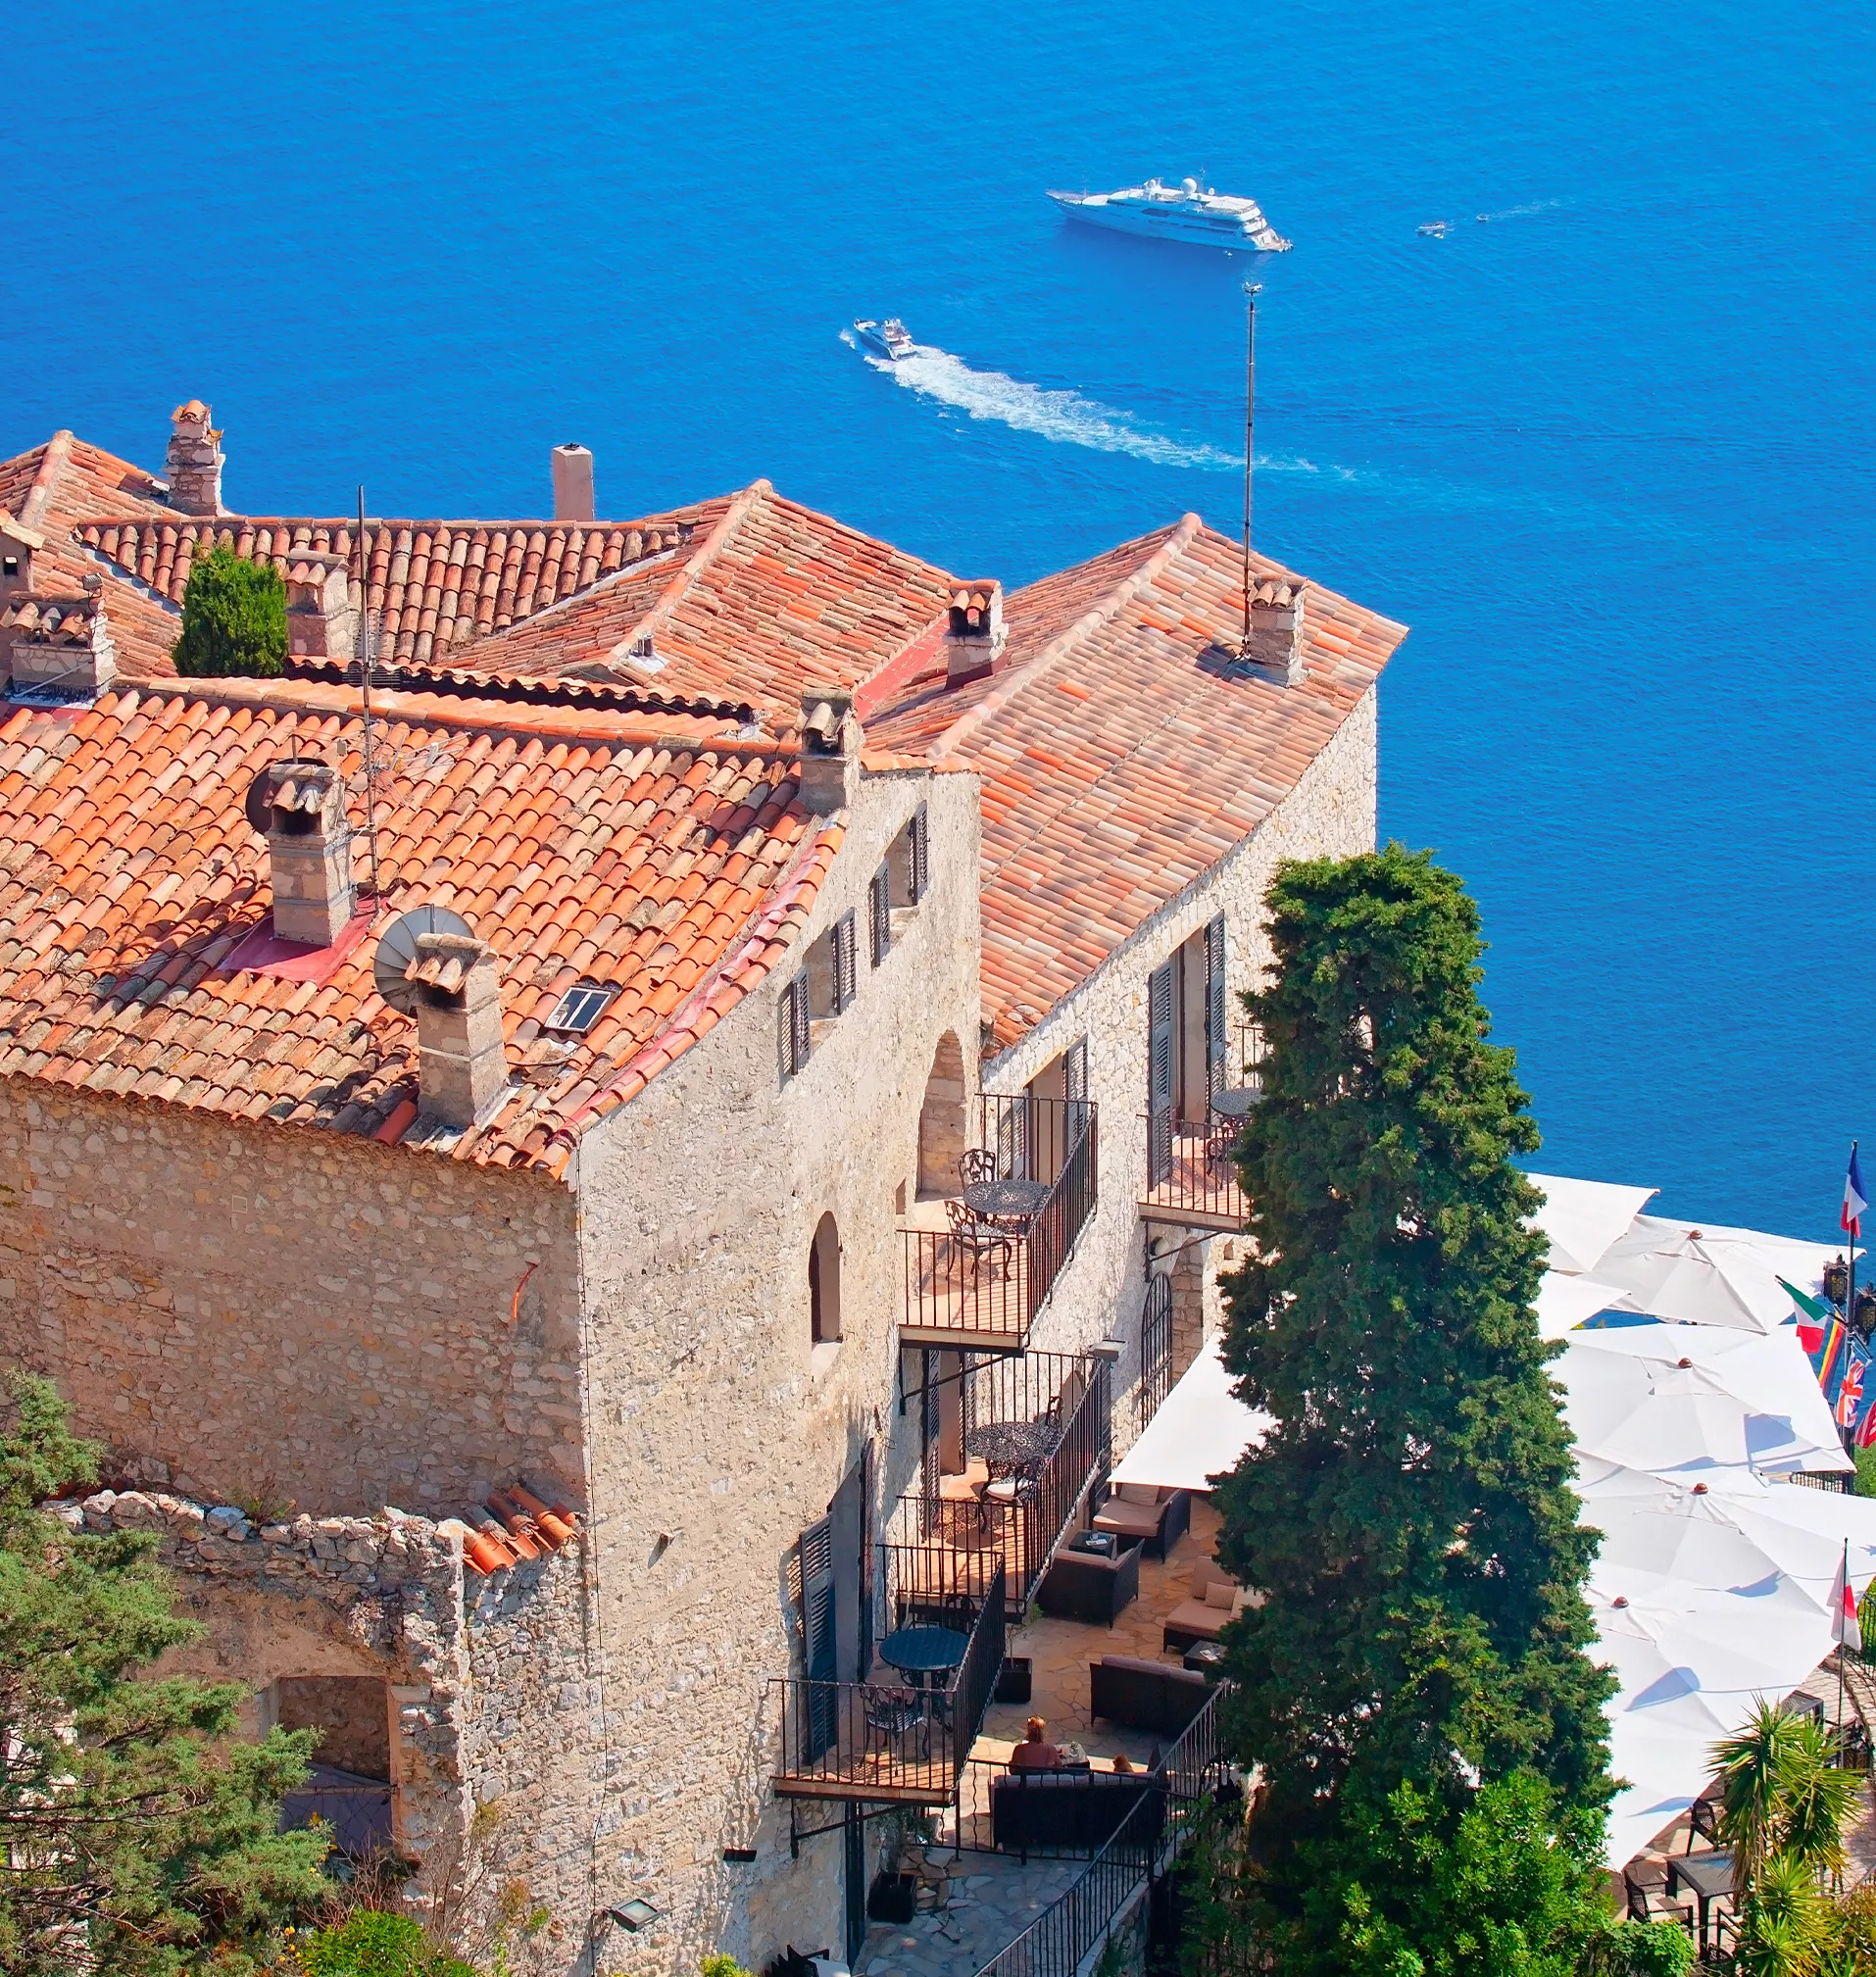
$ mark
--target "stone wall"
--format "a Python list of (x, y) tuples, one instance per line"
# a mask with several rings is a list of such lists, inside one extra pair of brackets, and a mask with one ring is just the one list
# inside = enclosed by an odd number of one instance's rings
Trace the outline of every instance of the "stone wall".
[[(897, 1411), (894, 1326), (904, 1305), (898, 1208), (916, 1193), (919, 1120), (934, 1062), (942, 1080), (974, 1063), (978, 999), (976, 783), (973, 777), (916, 773), (864, 778), (840, 854), (802, 947), (854, 908), (861, 927), (858, 999), (825, 1028), (805, 1070), (783, 1083), (777, 1070), (777, 1003), (787, 968), (581, 1145), (577, 1173), (590, 1331), (593, 1499), (607, 1740), (618, 1768), (603, 1782), (594, 1883), (613, 1900), (637, 1891), (665, 1912), (660, 1929), (607, 1944), (619, 1965), (685, 1969), (716, 1946), (758, 1967), (784, 1945), (841, 1948), (841, 1838), (809, 1838), (791, 1858), (788, 1806), (770, 1793), (775, 1718), (768, 1686), (800, 1652), (788, 1591), (790, 1553), (865, 1448), (874, 1453), (876, 1529), (914, 1472), (919, 1421)], [(865, 885), (917, 802), (928, 803), (930, 891), (917, 909), (895, 914), (894, 947), (877, 971), (868, 964)], [(811, 1337), (807, 1258), (815, 1224), (831, 1211), (840, 1231), (842, 1342), (816, 1347)], [(838, 1819), (838, 1804), (806, 1802), (804, 1825)], [(756, 1848), (754, 1863), (725, 1863), (723, 1848)]]
[[(1079, 1037), (1088, 1039), (1089, 1093), (1100, 1109), (1100, 1203), (1035, 1329), (1034, 1347), (1075, 1352), (1108, 1335), (1124, 1344), (1114, 1380), (1115, 1458), (1134, 1437), (1146, 1263), (1139, 1204), (1146, 1177), (1147, 1001), (1149, 976), (1179, 945), (1222, 912), (1226, 921), (1226, 967), (1233, 1020), (1239, 1013), (1236, 998), (1267, 969), (1270, 954), (1262, 908), (1273, 869), (1284, 859), (1350, 855), (1374, 847), (1376, 825), (1377, 701), (1373, 688), (1256, 833), (1159, 912), (1018, 1043), (981, 1063), (984, 1090), (1016, 1093)], [(1207, 1285), (1214, 1278), (1227, 1243), (1204, 1244)], [(1216, 1290), (1207, 1289), (1207, 1302), (1215, 1312)]]
[(179, 1493), (222, 1501), (290, 1502), (357, 1511), (391, 1501), (443, 1516), (479, 1506), (488, 1489), (523, 1479), (546, 1496), (583, 1502), (573, 1203), (564, 1188), (532, 1175), (476, 1167), (313, 1128), (255, 1123), (12, 1079), (0, 1081), (0, 1357), (51, 1373), (74, 1408), (74, 1427), (123, 1456), (158, 1459)]

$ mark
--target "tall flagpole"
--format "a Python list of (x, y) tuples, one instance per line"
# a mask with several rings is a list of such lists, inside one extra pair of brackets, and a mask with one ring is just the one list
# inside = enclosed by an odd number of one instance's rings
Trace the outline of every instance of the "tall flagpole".
[[(1852, 1332), (1855, 1328), (1854, 1317), (1855, 1244), (1856, 1234), (1855, 1229), (1848, 1229), (1848, 1270), (1846, 1304), (1846, 1319)], [(1858, 1142), (1853, 1139), (1851, 1157), (1851, 1168), (1855, 1169)], [(1860, 1224), (1860, 1213), (1855, 1219)]]

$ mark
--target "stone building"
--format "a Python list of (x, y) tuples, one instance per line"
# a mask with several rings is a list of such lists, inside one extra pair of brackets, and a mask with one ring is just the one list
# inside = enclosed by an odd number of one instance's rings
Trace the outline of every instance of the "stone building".
[[(209, 1634), (186, 1662), (247, 1683), (255, 1720), (322, 1727), (317, 1806), (418, 1856), (499, 1801), (498, 1856), (551, 1911), (558, 1968), (681, 1968), (713, 1945), (759, 1963), (784, 1945), (851, 1941), (866, 1863), (864, 1811), (944, 1798), (1025, 1588), (1201, 1336), (1210, 1284), (1240, 1216), (1220, 1125), (1256, 1081), (1233, 997), (1264, 964), (1260, 900), (1276, 860), (1373, 842), (1377, 678), (1403, 630), (1259, 559), (1246, 645), (1238, 551), (1191, 518), (1022, 591), (952, 575), (785, 500), (766, 485), (630, 522), (591, 522), (591, 458), (559, 468), (563, 519), (480, 522), (253, 518), (223, 507), (222, 436), (198, 401), (177, 410), (168, 483), (64, 434), (0, 468), (0, 652), (12, 683), (0, 711), (0, 1355), (50, 1371), (111, 1458), (110, 1487), (64, 1515), (160, 1530)], [(218, 541), (278, 565), (289, 586), (290, 658), (279, 680), (181, 681), (169, 664), (192, 556)], [(938, 1738), (881, 1769), (867, 1670), (879, 1627), (940, 1599), (970, 1625)], [(932, 1547), (933, 1509), (975, 1428), (1048, 1418), (1057, 1454), (971, 1560)], [(1023, 1210), (993, 1224), (964, 1203), (961, 1162)], [(349, 659), (363, 622), (375, 652), (369, 702)]]

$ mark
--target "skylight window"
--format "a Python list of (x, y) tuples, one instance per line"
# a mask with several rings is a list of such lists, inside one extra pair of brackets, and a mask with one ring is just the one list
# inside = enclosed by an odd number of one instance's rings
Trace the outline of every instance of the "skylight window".
[(587, 1032), (618, 992), (614, 988), (581, 983), (567, 991), (543, 1026), (549, 1031), (577, 1035)]

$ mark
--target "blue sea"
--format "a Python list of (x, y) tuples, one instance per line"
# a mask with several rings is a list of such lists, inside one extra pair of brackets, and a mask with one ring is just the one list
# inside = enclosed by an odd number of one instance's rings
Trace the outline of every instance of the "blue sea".
[[(1256, 532), (1261, 548), (1414, 626), (1383, 688), (1382, 827), (1462, 872), (1486, 915), (1488, 1005), (1519, 1059), (1555, 1170), (1659, 1186), (1665, 1211), (1829, 1237), (1850, 1137), (1874, 1135), (1871, 810), (1876, 16), (1862, 6), (1367, 4), (1150, 9), (1130, 4), (665, 9), (75, 7), (56, 1), (12, 23), (0, 452), (63, 426), (159, 467), (172, 404), (201, 394), (227, 432), (227, 500), (263, 512), (346, 512), (362, 479), (374, 513), (538, 515), (554, 441), (595, 448), (602, 512), (626, 516), (767, 476), (781, 489), (957, 568), (1017, 584), (1190, 511), (1238, 526), (1244, 260), (1066, 226), (1041, 193), (1191, 173), (1259, 199), (1296, 251), (1260, 262)], [(854, 316), (889, 313), (940, 354), (901, 380), (864, 365), (837, 333)]]

